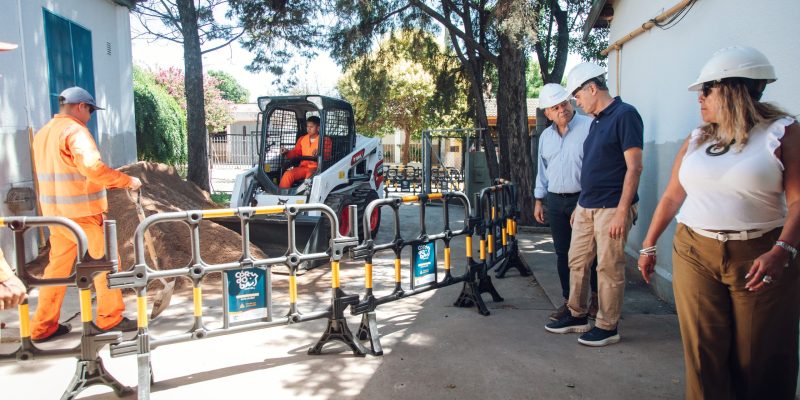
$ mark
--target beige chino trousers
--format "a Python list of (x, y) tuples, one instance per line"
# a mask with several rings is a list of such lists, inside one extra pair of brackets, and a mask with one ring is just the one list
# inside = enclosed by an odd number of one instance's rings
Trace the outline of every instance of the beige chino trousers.
[(633, 204), (627, 215), (623, 234), (620, 239), (612, 239), (609, 235), (609, 226), (617, 210), (616, 208), (584, 208), (579, 205), (576, 207), (569, 253), (570, 281), (570, 292), (568, 306), (574, 318), (587, 316), (588, 306), (588, 292), (590, 288), (590, 277), (592, 262), (597, 256), (597, 283), (599, 308), (595, 324), (599, 328), (609, 330), (616, 329), (620, 317), (625, 286), (625, 247), (630, 229), (637, 215), (637, 204)]

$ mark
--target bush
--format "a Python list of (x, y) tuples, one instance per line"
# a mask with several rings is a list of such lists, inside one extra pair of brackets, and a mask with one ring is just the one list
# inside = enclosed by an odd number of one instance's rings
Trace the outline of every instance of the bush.
[(185, 112), (176, 101), (164, 88), (157, 84), (152, 73), (134, 66), (133, 81), (138, 159), (159, 162), (172, 165), (180, 165), (186, 163), (187, 159), (186, 120)]

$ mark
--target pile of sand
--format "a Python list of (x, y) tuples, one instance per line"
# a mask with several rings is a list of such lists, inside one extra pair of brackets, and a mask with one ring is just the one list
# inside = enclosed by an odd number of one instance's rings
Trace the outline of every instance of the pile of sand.
[[(221, 208), (213, 202), (208, 194), (192, 183), (182, 179), (174, 168), (167, 165), (147, 162), (140, 162), (123, 167), (119, 170), (142, 180), (141, 203), (146, 216), (156, 213)], [(124, 189), (108, 191), (109, 210), (107, 218), (117, 220), (117, 228), (120, 270), (126, 270), (134, 265), (134, 235), (139, 222), (136, 204), (136, 194)], [(191, 245), (189, 225), (183, 222), (168, 222), (154, 225), (149, 230), (157, 255), (158, 269), (171, 269), (184, 267), (191, 264)], [(241, 235), (209, 220), (202, 220), (200, 224), (200, 256), (205, 263), (213, 264), (238, 261), (242, 254)], [(267, 258), (265, 254), (251, 244), (250, 249), (255, 259)], [(148, 252), (147, 264), (151, 263)]]

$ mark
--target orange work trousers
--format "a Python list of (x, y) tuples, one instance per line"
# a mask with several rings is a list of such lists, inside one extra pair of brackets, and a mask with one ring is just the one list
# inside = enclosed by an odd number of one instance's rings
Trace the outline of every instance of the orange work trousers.
[(300, 166), (298, 166), (284, 172), (280, 181), (279, 188), (287, 189), (292, 187), (293, 183), (299, 180), (306, 179), (313, 175), (317, 168), (311, 168)]
[[(77, 240), (71, 231), (63, 227), (51, 225), (49, 262), (44, 271), (43, 279), (62, 278), (71, 275), (77, 256)], [(38, 306), (32, 322), (32, 339), (39, 339), (48, 337), (54, 333), (58, 326), (61, 308), (66, 291), (66, 286), (46, 286), (39, 289)], [(112, 290), (107, 287), (107, 273), (100, 273), (94, 279), (94, 286), (97, 296), (97, 314), (96, 325), (102, 329), (108, 329), (117, 325), (122, 319), (122, 314), (125, 308), (122, 296), (121, 290), (117, 289)], [(89, 244), (89, 255), (94, 258), (101, 258), (105, 252), (103, 224), (103, 214), (97, 214), (92, 216), (73, 218), (86, 234)]]

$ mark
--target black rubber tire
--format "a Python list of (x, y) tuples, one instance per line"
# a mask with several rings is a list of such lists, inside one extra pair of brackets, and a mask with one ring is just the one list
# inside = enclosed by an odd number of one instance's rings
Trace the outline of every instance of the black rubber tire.
[[(363, 229), (363, 221), (367, 206), (373, 201), (380, 198), (377, 191), (371, 189), (359, 189), (354, 194), (354, 198), (357, 199), (359, 227), (359, 229)], [(377, 208), (378, 215), (378, 219), (375, 227), (371, 229), (370, 233), (373, 240), (376, 236), (380, 227), (381, 208)], [(360, 239), (363, 240), (363, 235), (360, 231)]]

